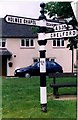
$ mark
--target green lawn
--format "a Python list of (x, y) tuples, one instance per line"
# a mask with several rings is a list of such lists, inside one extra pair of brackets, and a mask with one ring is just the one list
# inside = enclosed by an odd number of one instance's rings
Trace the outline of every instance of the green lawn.
[[(76, 119), (76, 100), (53, 100), (52, 94), (52, 90), (49, 86), (52, 81), (53, 80), (47, 77), (47, 92), (48, 100), (47, 113), (45, 113), (41, 112), (40, 103), (40, 93), (39, 88), (40, 86), (39, 77), (33, 77), (31, 78), (5, 78), (7, 79), (3, 78), (2, 81), (2, 117), (5, 118), (73, 118), (73, 120)], [(60, 89), (60, 94), (66, 93), (71, 94), (76, 94), (76, 89), (74, 88), (62, 88), (64, 89)], [(74, 79), (75, 82), (75, 78), (61, 78), (61, 81), (69, 81), (73, 79)], [(60, 82), (60, 79), (59, 80)]]
[(2, 78), (0, 78), (0, 118), (2, 118)]

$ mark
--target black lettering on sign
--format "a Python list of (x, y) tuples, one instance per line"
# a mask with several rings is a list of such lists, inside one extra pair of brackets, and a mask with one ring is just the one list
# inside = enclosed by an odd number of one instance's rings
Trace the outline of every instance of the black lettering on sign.
[(24, 21), (24, 24), (29, 24), (36, 25), (36, 21), (31, 19), (24, 19), (23, 23)]
[(54, 37), (56, 36), (55, 32), (54, 35), (53, 33)]
[(66, 36), (68, 36), (68, 32), (66, 32)]
[(60, 33), (60, 37), (62, 37), (61, 31)]
[(66, 30), (67, 26), (65, 23), (62, 27), (62, 29)]
[(8, 21), (11, 21), (11, 19), (12, 18), (8, 17)]
[(66, 32), (63, 32), (63, 37), (65, 33)]
[(27, 23), (29, 23), (29, 20), (27, 20)]
[(34, 20), (31, 22), (35, 25), (36, 25), (36, 21)]
[(27, 23), (27, 21), (28, 20), (24, 19), (24, 23)]
[(63, 24), (61, 28), (63, 31), (64, 27)]
[(67, 26), (66, 24), (62, 24), (54, 26), (54, 30), (57, 31), (59, 31), (66, 30)]
[(46, 23), (46, 26), (53, 26), (54, 29), (54, 25), (50, 23)]
[(73, 32), (69, 31), (69, 35), (72, 35), (72, 33)]
[(13, 22), (14, 22), (14, 18), (10, 17), (8, 17), (8, 21)]
[(51, 37), (52, 39), (53, 35), (51, 32)]
[(14, 21), (16, 23), (22, 23), (22, 19), (20, 18), (15, 18)]
[(59, 30), (61, 30), (61, 26), (59, 26)]
[(59, 37), (59, 34), (58, 36), (59, 33), (57, 33), (57, 37)]
[(58, 28), (59, 27), (55, 26), (55, 30), (58, 30)]
[(74, 36), (76, 32), (73, 30), (73, 34)]
[(15, 22), (19, 22), (18, 21), (17, 19), (19, 18), (15, 18)]

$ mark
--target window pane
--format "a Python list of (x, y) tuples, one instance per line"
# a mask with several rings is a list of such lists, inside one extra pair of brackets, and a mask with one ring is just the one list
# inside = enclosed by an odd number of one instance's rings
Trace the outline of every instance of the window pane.
[(1, 40), (0, 42), (0, 47), (2, 47)]
[(33, 41), (33, 39), (31, 39), (30, 42), (30, 46), (34, 46)]
[(64, 46), (64, 40), (61, 40), (61, 46)]
[(57, 40), (57, 46), (60, 46), (60, 40)]
[(2, 47), (5, 47), (5, 41), (2, 42)]
[(29, 46), (29, 39), (26, 39), (26, 46)]
[(5, 47), (6, 44), (6, 40), (4, 39), (0, 39), (0, 47)]
[(25, 40), (21, 40), (21, 46), (25, 46), (24, 41)]
[(53, 40), (53, 46), (56, 46), (56, 40)]

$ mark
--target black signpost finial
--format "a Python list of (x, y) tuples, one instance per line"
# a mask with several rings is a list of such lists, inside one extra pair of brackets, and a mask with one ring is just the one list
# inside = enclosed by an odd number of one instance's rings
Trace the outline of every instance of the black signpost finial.
[[(41, 3), (40, 5), (41, 9), (40, 11), (41, 15), (39, 16), (39, 20), (46, 20), (45, 12), (44, 7), (45, 9), (45, 3)], [(39, 33), (41, 33), (45, 32), (46, 34), (46, 27), (39, 27)], [(41, 45), (41, 41), (38, 41), (39, 45)], [(46, 42), (47, 42), (45, 39), (44, 43), (46, 46)]]
[(41, 9), (40, 11), (41, 15), (39, 16), (39, 20), (41, 20), (45, 19), (46, 21), (46, 16), (44, 15), (45, 11), (44, 9), (45, 7), (45, 3), (41, 3), (40, 5)]

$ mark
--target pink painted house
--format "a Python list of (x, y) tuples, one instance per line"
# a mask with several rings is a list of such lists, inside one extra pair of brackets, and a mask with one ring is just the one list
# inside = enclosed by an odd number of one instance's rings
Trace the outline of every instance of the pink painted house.
[[(22, 67), (24, 67), (34, 63), (35, 62), (39, 60), (39, 50), (38, 39), (37, 34), (33, 33), (32, 27), (28, 26), (21, 25), (11, 24), (6, 23), (5, 21), (1, 19), (0, 22), (0, 26), (2, 25), (2, 32), (0, 32), (0, 60), (2, 57), (2, 64), (1, 63), (0, 66), (2, 65), (2, 69), (2, 71), (0, 67), (0, 74), (2, 73), (2, 75), (7, 76), (14, 76), (14, 73), (15, 69)], [(63, 71), (66, 72), (72, 72), (72, 51), (67, 48), (66, 47), (68, 43), (67, 39), (65, 42), (63, 39), (58, 39), (60, 40), (54, 39), (56, 40), (48, 40), (46, 46), (46, 59), (50, 60), (55, 61), (60, 64), (63, 68)], [(76, 50), (74, 50), (74, 64), (76, 64)], [(1, 23), (2, 21), (2, 24)]]

